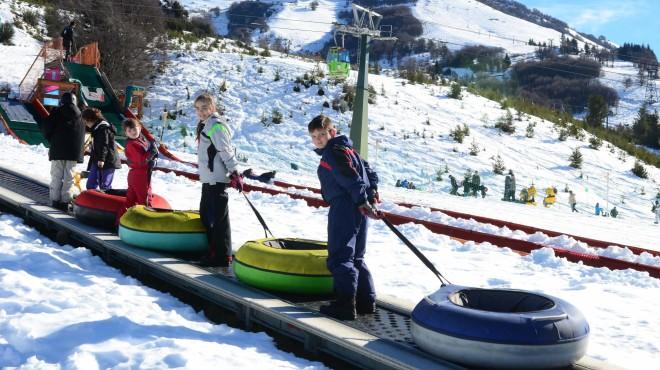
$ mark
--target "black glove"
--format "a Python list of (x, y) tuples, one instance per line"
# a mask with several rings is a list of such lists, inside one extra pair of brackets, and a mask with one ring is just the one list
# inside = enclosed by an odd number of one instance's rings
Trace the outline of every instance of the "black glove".
[(367, 195), (368, 202), (372, 205), (376, 205), (381, 203), (380, 197), (377, 189), (375, 188), (371, 188), (368, 192), (368, 197)]
[(244, 186), (243, 177), (236, 171), (235, 171), (231, 173), (229, 186), (239, 191), (239, 192), (243, 192), (244, 188)]
[(362, 204), (358, 206), (358, 211), (363, 215), (373, 219), (381, 219), (382, 215), (375, 205), (372, 204), (367, 201)]

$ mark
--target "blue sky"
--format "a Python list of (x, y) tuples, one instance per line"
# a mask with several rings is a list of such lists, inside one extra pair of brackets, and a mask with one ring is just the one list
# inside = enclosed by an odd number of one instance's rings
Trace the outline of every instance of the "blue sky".
[(545, 13), (566, 22), (573, 28), (579, 31), (594, 34), (595, 36), (604, 35), (607, 39), (619, 44), (626, 42), (632, 42), (642, 44), (649, 44), (660, 58), (660, 0), (516, 0), (530, 8), (536, 8)]

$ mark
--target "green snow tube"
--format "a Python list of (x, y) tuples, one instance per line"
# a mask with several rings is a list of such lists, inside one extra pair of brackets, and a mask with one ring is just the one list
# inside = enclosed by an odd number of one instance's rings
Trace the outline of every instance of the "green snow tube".
[(146, 207), (142, 205), (137, 205), (129, 209), (120, 219), (119, 234), (120, 239), (126, 243), (137, 247), (159, 251), (172, 252), (198, 253), (207, 251), (208, 245), (207, 236), (198, 211), (186, 211), (157, 209)]
[(269, 238), (246, 242), (236, 253), (233, 265), (234, 273), (239, 280), (249, 285), (265, 290), (296, 294), (326, 295), (332, 293), (333, 287), (333, 278), (326, 266), (326, 262), (328, 254), (326, 242), (288, 238)]

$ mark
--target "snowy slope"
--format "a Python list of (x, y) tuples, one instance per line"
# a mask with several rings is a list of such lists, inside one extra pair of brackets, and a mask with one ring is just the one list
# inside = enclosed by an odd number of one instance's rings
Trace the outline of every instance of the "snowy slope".
[[(535, 51), (535, 47), (526, 44), (530, 38), (538, 42), (551, 42), (558, 46), (561, 34), (553, 29), (542, 27), (527, 21), (503, 13), (474, 0), (420, 0), (413, 4), (409, 4), (415, 17), (422, 22), (424, 29), (423, 37), (447, 42), (450, 49), (458, 49), (465, 45), (474, 45), (479, 44), (504, 48), (509, 53), (527, 53)], [(311, 11), (310, 6), (311, 0), (298, 1), (272, 0), (267, 2), (276, 4), (278, 11), (269, 19), (270, 35), (287, 39), (291, 41), (292, 50), (317, 51), (324, 42), (332, 38), (331, 23), (338, 21), (336, 14), (346, 6), (346, 0), (320, 0), (317, 11)], [(217, 7), (224, 12), (234, 1), (222, 0), (183, 0), (182, 5), (193, 12), (205, 11)], [(226, 33), (226, 16), (223, 14), (217, 17), (212, 13), (211, 18), (216, 30), (222, 34)], [(578, 43), (583, 47), (583, 42)]]
[(546, 42), (550, 44), (550, 39), (557, 46), (562, 35), (558, 32), (503, 13), (474, 0), (419, 0), (413, 8), (413, 13), (424, 25), (424, 37), (446, 41), (453, 44), (447, 45), (452, 49), (460, 49), (463, 44), (477, 45), (478, 44), (505, 48), (510, 53), (527, 53), (532, 52), (537, 48), (526, 44), (531, 38), (538, 42)]
[(0, 283), (2, 290), (0, 297), (0, 363), (3, 368), (40, 369), (166, 369), (171, 368), (208, 369), (220, 363), (224, 369), (325, 369), (322, 364), (300, 359), (277, 348), (270, 337), (263, 333), (250, 333), (223, 325), (212, 324), (200, 313), (169, 295), (144, 286), (134, 279), (107, 265), (87, 249), (58, 245), (24, 224), (21, 219), (5, 214), (0, 216)]
[[(2, 68), (2, 73), (0, 77), (0, 87), (7, 84), (14, 90), (16, 90), (21, 80), (28, 70), (30, 66), (41, 49), (41, 44), (25, 31), (14, 26), (15, 34), (12, 40), (13, 45), (8, 45), (0, 44), (0, 53), (3, 57)], [(27, 9), (43, 13), (39, 8), (29, 6), (22, 2), (14, 0), (9, 1), (3, 0), (0, 4), (0, 18), (4, 22), (13, 22), (17, 17), (16, 13), (20, 14)]]
[[(582, 213), (591, 213), (596, 202), (604, 206), (617, 206), (623, 219), (640, 219), (645, 224), (652, 222), (650, 203), (658, 190), (660, 170), (647, 166), (650, 180), (639, 179), (630, 173), (634, 161), (630, 157), (620, 160), (618, 148), (612, 153), (605, 144), (599, 151), (588, 148), (588, 140), (580, 141), (570, 137), (566, 142), (557, 141), (558, 131), (550, 122), (523, 115), (523, 122), (514, 121), (517, 131), (511, 136), (501, 134), (491, 126), (505, 113), (495, 102), (466, 93), (463, 100), (448, 99), (448, 87), (411, 85), (390, 77), (371, 75), (368, 79), (378, 92), (385, 91), (385, 96), (378, 95), (376, 105), (370, 105), (370, 160), (377, 168), (385, 187), (394, 185), (397, 179), (410, 179), (430, 193), (447, 193), (449, 186), (446, 173), (442, 182), (434, 181), (437, 171), (446, 168), (460, 180), (467, 169), (479, 171), (489, 191), (486, 202), (492, 202), (514, 214), (523, 206), (505, 204), (499, 201), (503, 191), (504, 177), (492, 173), (493, 157), (499, 154), (507, 166), (515, 171), (519, 190), (534, 183), (539, 191), (538, 200), (542, 198), (546, 187), (555, 186), (560, 190), (557, 204), (550, 210), (539, 206), (534, 218), (541, 219), (550, 212), (558, 212), (570, 219), (566, 194), (561, 191), (567, 186), (577, 193), (578, 207)], [(193, 95), (205, 89), (217, 90), (222, 81), (226, 81), (228, 88), (221, 99), (235, 134), (234, 142), (240, 154), (249, 158), (246, 166), (279, 170), (283, 177), (302, 177), (301, 183), (314, 184), (318, 158), (312, 153), (305, 126), (312, 117), (322, 112), (330, 115), (343, 132), (347, 132), (352, 112), (341, 114), (321, 106), (324, 101), (330, 101), (340, 93), (342, 87), (322, 82), (327, 95), (317, 96), (317, 85), (298, 93), (292, 91), (293, 79), (313, 70), (317, 65), (296, 58), (276, 57), (264, 59), (237, 54), (196, 52), (172, 59), (171, 72), (165, 72), (149, 90), (153, 112), (160, 112), (163, 106), (171, 107), (179, 100), (187, 116), (173, 123), (174, 129), (165, 131), (164, 139), (172, 148), (193, 153), (195, 144), (192, 135), (196, 122), (193, 116), (192, 101), (186, 101), (185, 86), (189, 87)], [(447, 136), (452, 128), (466, 123), (471, 133), (461, 145)], [(568, 158), (573, 148), (580, 148), (584, 158), (583, 170), (577, 170), (568, 166)], [(262, 117), (269, 121), (273, 108), (284, 114), (284, 123), (267, 127), (261, 124)], [(524, 137), (528, 123), (535, 123), (535, 136), (531, 139)], [(430, 196), (427, 204), (442, 208), (443, 200)], [(482, 149), (476, 157), (468, 154), (473, 141)], [(161, 121), (155, 119), (148, 121), (156, 132), (160, 130)], [(276, 69), (280, 71), (281, 80), (273, 82)], [(187, 138), (181, 136), (181, 126), (186, 126)], [(301, 169), (297, 172), (290, 169), (291, 162)], [(261, 66), (263, 73), (256, 72)]]
[[(616, 114), (609, 118), (609, 124), (614, 126), (621, 125), (627, 125), (632, 126), (638, 114), (640, 107), (644, 104), (646, 96), (646, 85), (640, 87), (639, 80), (637, 77), (638, 69), (634, 67), (632, 62), (620, 61), (615, 61), (613, 67), (604, 66), (601, 81), (604, 85), (608, 86), (616, 90), (619, 95), (620, 99), (618, 106), (610, 109)], [(649, 107), (651, 111), (659, 109), (660, 106), (657, 102)], [(625, 81), (630, 78), (632, 84), (628, 87), (625, 86)], [(657, 81), (650, 81), (649, 83), (655, 84), (657, 89), (658, 84)], [(656, 96), (656, 100), (660, 99), (660, 96)]]
[[(228, 346), (249, 347), (238, 351), (233, 360), (239, 364), (254, 360), (260, 362), (273, 348), (265, 337), (209, 324), (187, 307), (133, 283), (95, 260), (88, 263), (90, 252), (58, 248), (10, 217), (0, 220), (0, 228), (5, 239), (0, 238), (0, 277), (4, 291), (0, 300), (0, 325), (8, 328), (0, 333), (11, 333), (0, 346), (18, 363), (37, 361), (28, 357), (35, 355), (42, 361), (65, 363), (79, 351), (86, 360), (96, 359), (104, 367), (121, 364), (133, 355), (146, 361), (157, 361), (151, 349), (154, 345), (178, 363), (199, 357), (195, 364), (214, 364), (225, 359), (220, 350), (173, 356), (174, 351), (200, 347), (211, 349)], [(432, 233), (420, 225), (408, 224), (399, 228), (443, 273), (452, 283), (480, 287), (528, 289), (555, 295), (576, 305), (587, 317), (592, 331), (588, 355), (631, 369), (653, 369), (660, 362), (660, 322), (654, 319), (660, 300), (660, 281), (638, 271), (613, 271), (603, 268), (594, 268), (556, 258), (550, 249), (538, 250), (524, 257), (506, 248), (470, 242), (461, 244), (444, 236)], [(430, 294), (438, 288), (438, 281), (382, 222), (372, 222), (370, 229), (366, 260), (374, 276), (377, 292), (416, 302), (425, 294)], [(272, 196), (261, 193), (249, 193), (250, 198), (276, 236), (326, 240), (327, 208), (313, 208), (283, 195)], [(45, 148), (21, 145), (6, 137), (0, 137), (0, 144), (5, 150), (0, 158), (0, 166), (31, 173), (43, 181), (49, 180)], [(175, 208), (198, 208), (202, 185), (182, 177), (156, 172), (152, 184), (157, 193), (166, 197)], [(92, 308), (101, 311), (93, 316), (96, 320), (114, 316), (115, 331), (97, 321), (83, 325), (74, 318), (64, 322), (43, 323), (46, 317), (56, 317), (63, 303), (58, 297), (74, 295), (68, 290), (53, 292), (55, 283), (59, 289), (77, 289), (81, 298), (109, 293), (122, 297), (121, 304), (111, 297), (106, 305), (97, 308), (92, 302), (67, 302), (68, 312), (86, 312)], [(233, 189), (229, 193), (234, 251), (246, 241), (262, 237), (264, 233), (246, 201)], [(66, 326), (71, 330), (82, 330), (78, 347), (65, 342), (57, 353), (47, 352), (43, 346), (33, 349), (32, 343), (49, 343), (59, 337), (47, 335)], [(274, 357), (290, 363), (276, 362), (282, 366), (302, 366), (306, 363), (275, 352)], [(28, 332), (23, 323), (49, 308), (56, 312), (46, 313)], [(579, 223), (583, 229), (599, 227), (600, 219), (584, 217)], [(116, 172), (115, 187), (126, 187), (127, 168)], [(123, 328), (127, 325), (144, 325), (145, 316), (150, 319), (149, 327), (127, 333)], [(480, 207), (490, 212), (501, 212), (497, 203), (481, 202)], [(166, 326), (178, 325), (176, 331), (157, 330), (160, 318), (168, 320)], [(87, 329), (92, 326), (108, 340), (100, 342)], [(545, 217), (548, 221), (562, 223), (562, 215), (549, 213)], [(626, 230), (635, 222), (619, 219), (619, 229)], [(78, 286), (81, 274), (96, 285)], [(43, 286), (39, 291), (46, 303), (35, 302), (36, 286)], [(122, 284), (132, 286), (115, 288), (106, 280), (112, 278)], [(130, 348), (123, 343), (134, 340), (138, 343)], [(116, 332), (127, 334), (115, 339), (110, 334)], [(183, 335), (190, 326), (196, 331), (187, 336)], [(24, 286), (20, 281), (34, 281), (35, 285)], [(146, 292), (136, 297), (126, 291)], [(390, 190), (385, 190), (385, 197), (392, 197)], [(50, 267), (44, 276), (43, 265)], [(81, 264), (84, 272), (77, 270)], [(59, 282), (66, 276), (66, 283)]]

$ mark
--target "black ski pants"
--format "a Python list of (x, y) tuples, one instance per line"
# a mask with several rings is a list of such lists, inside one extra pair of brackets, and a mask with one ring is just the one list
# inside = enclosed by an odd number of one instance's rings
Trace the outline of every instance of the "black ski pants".
[(206, 229), (209, 243), (208, 257), (211, 259), (223, 260), (228, 256), (232, 256), (231, 232), (228, 208), (228, 196), (225, 190), (228, 184), (220, 183), (212, 184), (202, 183), (202, 195), (200, 203), (200, 212), (201, 220)]

